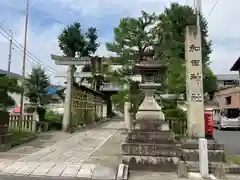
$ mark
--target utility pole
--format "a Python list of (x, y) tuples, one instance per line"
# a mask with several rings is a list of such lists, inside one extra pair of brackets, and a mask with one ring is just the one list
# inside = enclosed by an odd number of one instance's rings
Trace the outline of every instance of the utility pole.
[(202, 4), (201, 0), (194, 0), (194, 8), (195, 12), (197, 15), (197, 25), (199, 29), (200, 27), (200, 15), (202, 11)]
[(22, 90), (20, 102), (20, 114), (22, 115), (24, 111), (24, 86), (25, 72), (26, 58), (27, 44), (27, 40), (28, 24), (29, 8), (29, 0), (26, 0), (26, 12), (25, 27), (24, 45), (23, 59), (22, 66), (22, 76), (21, 81), (22, 79), (21, 86)]
[[(208, 143), (206, 138), (204, 137), (205, 133), (205, 127), (204, 108), (204, 103), (203, 104), (203, 109), (202, 113), (200, 108), (199, 110), (202, 114), (203, 113), (202, 117), (199, 116), (200, 123), (198, 127), (199, 127), (199, 135), (200, 135), (198, 140), (199, 152), (199, 167), (200, 173), (203, 178), (209, 178), (209, 170), (208, 165), (209, 161), (208, 156)], [(201, 0), (194, 0), (194, 10), (197, 17), (196, 23), (197, 33), (196, 37), (195, 37), (198, 42), (199, 46), (200, 47), (202, 47), (202, 44), (201, 38), (202, 36), (200, 24), (200, 16), (202, 11), (202, 7)], [(202, 82), (201, 81), (202, 97), (203, 103), (204, 101), (203, 86)], [(203, 76), (202, 70), (199, 69), (200, 75)], [(201, 57), (200, 61), (202, 64), (202, 57), (200, 54), (199, 57)], [(203, 48), (199, 48), (201, 49), (201, 51), (198, 53), (202, 53), (202, 49)]]
[(10, 73), (11, 65), (12, 51), (12, 44), (13, 40), (12, 39), (13, 34), (11, 30), (10, 31), (10, 39), (9, 50), (8, 63), (8, 69), (7, 74), (9, 77)]

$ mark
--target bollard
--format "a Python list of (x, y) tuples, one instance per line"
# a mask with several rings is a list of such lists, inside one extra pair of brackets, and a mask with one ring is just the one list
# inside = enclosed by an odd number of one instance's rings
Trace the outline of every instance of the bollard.
[(209, 178), (209, 174), (208, 161), (208, 146), (207, 146), (208, 144), (207, 139), (203, 138), (199, 138), (199, 163), (200, 173), (203, 178)]
[(130, 109), (130, 104), (131, 106), (130, 102), (125, 102), (124, 107), (124, 118), (126, 130), (129, 132), (132, 130), (132, 125), (131, 116), (129, 111)]

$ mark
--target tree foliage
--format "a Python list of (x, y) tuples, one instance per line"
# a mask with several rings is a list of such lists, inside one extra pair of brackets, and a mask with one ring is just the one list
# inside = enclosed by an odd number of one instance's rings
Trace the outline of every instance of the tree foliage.
[[(99, 44), (97, 41), (98, 37), (96, 28), (92, 27), (88, 28), (88, 29), (85, 33), (80, 24), (76, 22), (71, 25), (67, 26), (58, 37), (59, 45), (60, 48), (66, 56), (73, 57), (77, 54), (81, 56), (81, 57), (94, 55), (97, 50), (98, 46), (99, 48)], [(84, 71), (85, 73), (87, 69), (91, 70), (91, 66), (93, 66), (92, 64), (90, 65), (85, 65), (83, 73)], [(95, 83), (96, 79), (91, 79), (91, 82)], [(80, 83), (82, 83), (84, 79), (83, 77), (80, 81)], [(89, 79), (88, 77), (88, 81), (90, 81)], [(76, 70), (76, 69), (77, 68), (73, 69)]]
[[(118, 64), (123, 65), (122, 72), (124, 74), (129, 70), (126, 66), (130, 60), (136, 61), (140, 59), (143, 51), (149, 47), (154, 47), (156, 59), (161, 63), (165, 64), (168, 68), (168, 69), (165, 75), (165, 81), (161, 82), (166, 90), (176, 94), (181, 94), (185, 93), (186, 86), (185, 79), (186, 75), (185, 58), (185, 30), (186, 26), (196, 24), (196, 16), (192, 8), (188, 6), (183, 6), (173, 2), (170, 7), (165, 9), (163, 13), (156, 15), (155, 13), (149, 14), (146, 12), (142, 12), (141, 17), (135, 18), (123, 18), (120, 22), (117, 28), (114, 29), (114, 33), (115, 37), (113, 42), (106, 44), (107, 49), (112, 52), (116, 53), (117, 57), (111, 59), (113, 62)], [(203, 75), (204, 91), (207, 92), (215, 90), (216, 86), (216, 78), (215, 76), (209, 67), (210, 61), (209, 57), (212, 51), (211, 46), (211, 41), (208, 40), (208, 29), (206, 20), (201, 14), (200, 19), (200, 24), (202, 32), (202, 46), (203, 68)]]
[(156, 13), (149, 14), (143, 11), (142, 11), (140, 17), (136, 18), (123, 18), (118, 26), (114, 29), (114, 33), (115, 37), (113, 42), (109, 42), (105, 45), (109, 51), (116, 53), (117, 57), (111, 58), (113, 63), (123, 65), (120, 69), (115, 71), (111, 74), (113, 81), (117, 82), (122, 85), (128, 85), (129, 89), (123, 91), (126, 93), (121, 93), (116, 95), (117, 99), (124, 99), (132, 102), (132, 112), (135, 113), (136, 111), (136, 103), (138, 106), (140, 98), (139, 99), (140, 92), (141, 92), (139, 88), (138, 83), (133, 82), (129, 76), (133, 74), (132, 67), (134, 63), (142, 58), (142, 53), (148, 48), (152, 46), (155, 42), (154, 34), (152, 33), (154, 24), (156, 19)]
[[(158, 22), (155, 28), (156, 38), (162, 42), (157, 47), (156, 45), (157, 56), (160, 60), (161, 58), (168, 67), (168, 75), (167, 73), (168, 80), (167, 82), (169, 90), (175, 93), (179, 93), (180, 94), (185, 92), (185, 79), (186, 75), (185, 70), (185, 30), (186, 26), (196, 24), (196, 16), (192, 8), (188, 6), (183, 6), (176, 3), (172, 3), (170, 8), (166, 8), (164, 12), (158, 16)], [(204, 91), (206, 92), (215, 90), (216, 86), (216, 78), (209, 67), (210, 61), (210, 55), (212, 51), (211, 46), (211, 41), (208, 40), (208, 31), (207, 22), (205, 18), (200, 14), (200, 23), (202, 34), (202, 49), (203, 71), (203, 75)]]
[(33, 68), (31, 74), (30, 73), (26, 79), (25, 78), (25, 83), (24, 83), (26, 91), (25, 96), (29, 98), (30, 102), (34, 104), (36, 106), (43, 104), (43, 97), (45, 93), (46, 95), (46, 88), (50, 86), (49, 78), (45, 72), (41, 67), (36, 67), (38, 68)]
[(155, 13), (149, 14), (143, 11), (142, 11), (140, 17), (136, 18), (124, 18), (120, 20), (120, 24), (114, 30), (114, 36), (115, 34), (114, 42), (107, 42), (106, 46), (108, 50), (117, 54), (117, 59), (116, 57), (113, 61), (122, 65), (128, 64), (130, 60), (131, 60), (135, 61), (140, 59), (142, 54), (146, 49), (154, 44), (154, 39), (152, 31), (152, 27), (154, 24), (156, 17)]
[(10, 93), (15, 93), (19, 94), (21, 93), (21, 89), (16, 78), (14, 78), (6, 76), (0, 76), (0, 109), (5, 110), (8, 108), (12, 107), (14, 106), (16, 102), (14, 100), (9, 94)]
[(96, 42), (98, 37), (96, 28), (92, 27), (90, 27), (85, 33), (83, 30), (80, 23), (75, 22), (71, 25), (67, 26), (61, 33), (58, 38), (60, 48), (66, 56), (72, 57), (76, 57), (75, 56), (76, 53), (80, 55), (81, 56), (87, 56), (91, 55), (95, 53), (99, 45), (100, 44)]

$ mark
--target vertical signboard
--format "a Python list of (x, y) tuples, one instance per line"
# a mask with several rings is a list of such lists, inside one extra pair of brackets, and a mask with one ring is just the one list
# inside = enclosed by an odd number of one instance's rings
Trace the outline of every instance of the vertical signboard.
[(201, 37), (199, 28), (196, 26), (188, 26), (186, 29), (185, 55), (186, 61), (186, 86), (188, 107), (187, 111), (188, 127), (188, 134), (189, 136), (200, 137), (205, 137), (205, 133), (204, 110), (204, 103), (203, 84), (202, 61)]

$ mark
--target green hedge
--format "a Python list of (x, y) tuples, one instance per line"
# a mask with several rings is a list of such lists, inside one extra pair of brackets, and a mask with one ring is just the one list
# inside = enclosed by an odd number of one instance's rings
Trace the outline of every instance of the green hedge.
[(163, 110), (166, 119), (169, 123), (170, 128), (176, 135), (185, 136), (187, 131), (187, 119), (186, 112), (185, 112), (177, 106), (177, 102), (175, 100), (171, 99), (169, 100), (164, 100), (163, 103)]
[(176, 109), (167, 109), (164, 111), (165, 115), (167, 118), (170, 117), (176, 117), (177, 119), (177, 117), (181, 118), (185, 118), (186, 120), (186, 112), (185, 112), (179, 108), (174, 108)]
[(60, 130), (62, 127), (62, 123), (63, 115), (59, 113), (55, 112), (51, 110), (49, 112), (48, 110), (45, 114), (45, 122), (49, 123), (48, 124), (49, 129), (51, 129)]

